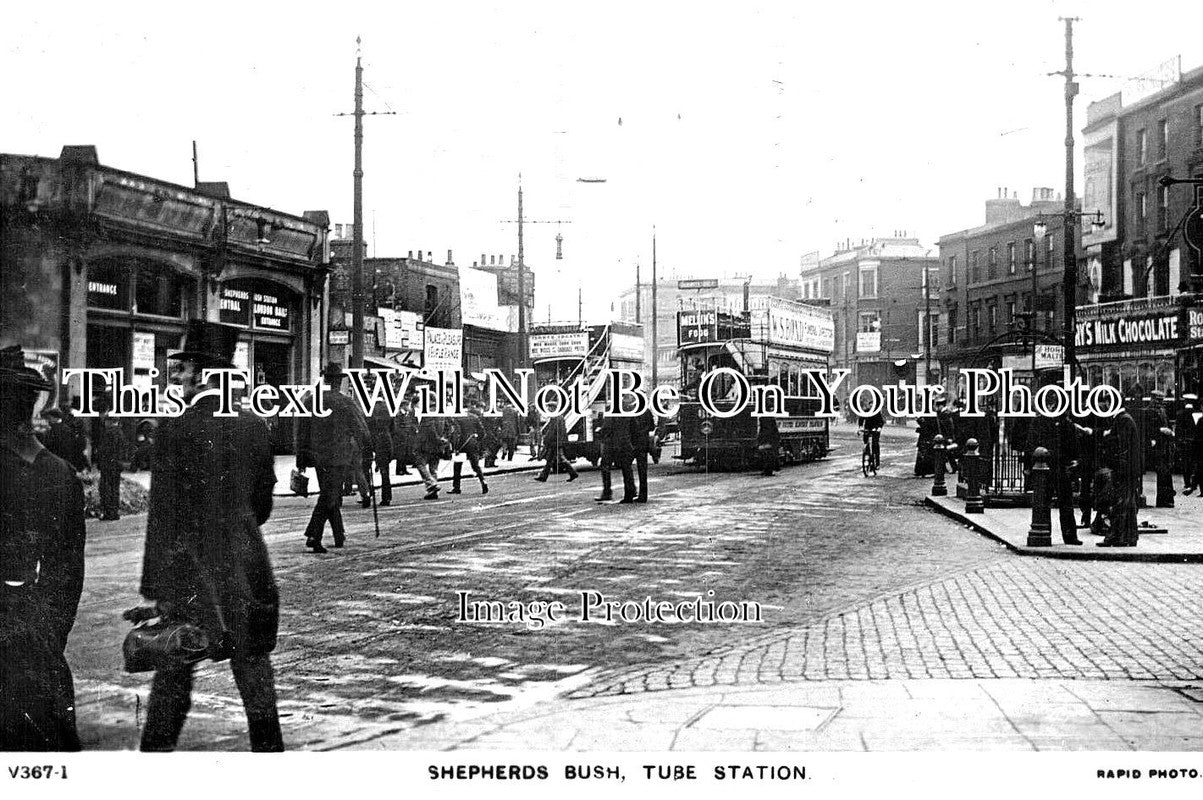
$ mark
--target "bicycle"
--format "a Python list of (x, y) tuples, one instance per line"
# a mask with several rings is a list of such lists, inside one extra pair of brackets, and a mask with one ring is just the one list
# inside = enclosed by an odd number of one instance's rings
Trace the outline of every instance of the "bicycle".
[(879, 430), (867, 430), (862, 428), (858, 430), (864, 442), (864, 448), (862, 452), (862, 472), (865, 477), (876, 476), (880, 465)]

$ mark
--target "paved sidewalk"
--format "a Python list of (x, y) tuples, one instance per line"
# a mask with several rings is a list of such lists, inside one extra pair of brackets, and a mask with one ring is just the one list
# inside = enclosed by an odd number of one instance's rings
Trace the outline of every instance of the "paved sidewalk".
[[(1174, 508), (1141, 508), (1138, 513), (1138, 522), (1165, 529), (1167, 533), (1142, 533), (1136, 548), (1100, 548), (1096, 546), (1101, 538), (1090, 534), (1089, 529), (1079, 528), (1078, 534), (1085, 544), (1078, 546), (1062, 544), (1056, 509), (1051, 510), (1053, 547), (1027, 547), (1027, 540), (1031, 522), (1031, 508), (987, 508), (981, 514), (966, 514), (964, 500), (953, 496), (956, 489), (956, 475), (949, 475), (949, 495), (944, 497), (930, 497), (930, 479), (924, 480), (925, 503), (934, 509), (1005, 545), (1013, 551), (1025, 555), (1070, 559), (1134, 561), (1203, 562), (1203, 527), (1199, 524), (1203, 511), (1203, 499), (1197, 496), (1185, 497), (1179, 494)], [(1150, 499), (1156, 495), (1156, 478), (1150, 473), (1145, 476), (1145, 496)], [(1075, 508), (1075, 518), (1080, 520), (1081, 513)]]
[(607, 699), (546, 701), (529, 710), (435, 725), (380, 738), (370, 745), (381, 748), (541, 750), (576, 751), (706, 751), (1093, 750), (1104, 751), (1149, 750), (1175, 751), (1203, 749), (1203, 685), (1184, 683), (1078, 680), (968, 680), (824, 681), (753, 687), (719, 687), (626, 695)]

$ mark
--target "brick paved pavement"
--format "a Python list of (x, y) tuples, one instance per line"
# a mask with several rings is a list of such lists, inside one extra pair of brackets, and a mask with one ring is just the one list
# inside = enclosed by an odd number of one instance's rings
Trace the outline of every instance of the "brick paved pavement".
[(673, 688), (838, 679), (991, 678), (1100, 678), (1186, 680), (1203, 678), (1203, 602), (1198, 589), (1202, 569), (1194, 565), (1090, 563), (1071, 566), (1024, 559), (989, 564), (832, 615), (824, 620), (676, 664), (622, 673), (575, 692), (573, 697), (592, 697)]

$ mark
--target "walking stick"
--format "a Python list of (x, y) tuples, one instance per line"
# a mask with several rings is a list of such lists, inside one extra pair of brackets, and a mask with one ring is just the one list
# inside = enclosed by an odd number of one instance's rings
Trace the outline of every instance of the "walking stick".
[[(375, 538), (380, 538), (380, 530), (375, 492), (374, 480), (369, 480), (369, 485), (375, 532)], [(386, 466), (385, 472), (381, 473), (382, 482), (389, 479)]]

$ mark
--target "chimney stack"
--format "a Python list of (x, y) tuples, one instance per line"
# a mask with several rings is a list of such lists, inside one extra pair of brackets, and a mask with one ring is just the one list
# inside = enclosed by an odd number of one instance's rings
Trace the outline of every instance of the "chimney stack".
[(414, 256), (414, 252), (412, 250), (408, 251), (408, 259), (412, 261)]
[(450, 266), (454, 265), (452, 253), (452, 249), (448, 249), (447, 254), (446, 265)]

